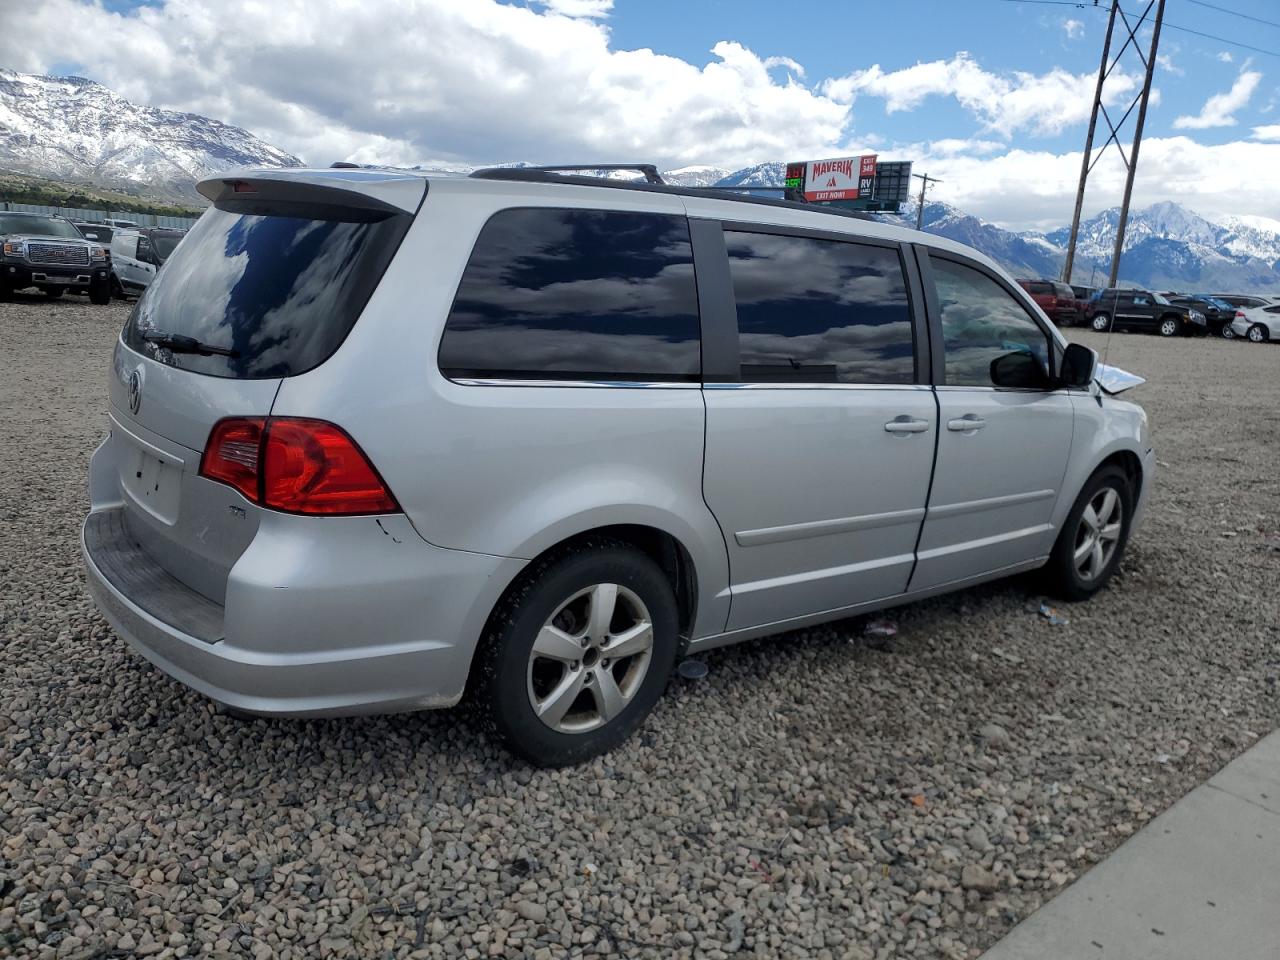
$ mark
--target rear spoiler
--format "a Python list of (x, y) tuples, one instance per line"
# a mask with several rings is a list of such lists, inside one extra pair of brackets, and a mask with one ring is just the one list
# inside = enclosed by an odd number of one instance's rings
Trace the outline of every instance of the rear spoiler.
[(197, 183), (197, 191), (219, 208), (237, 212), (268, 214), (307, 213), (314, 216), (376, 220), (392, 215), (416, 213), (426, 193), (427, 179), (419, 175), (348, 169), (325, 170), (263, 169), (234, 170)]

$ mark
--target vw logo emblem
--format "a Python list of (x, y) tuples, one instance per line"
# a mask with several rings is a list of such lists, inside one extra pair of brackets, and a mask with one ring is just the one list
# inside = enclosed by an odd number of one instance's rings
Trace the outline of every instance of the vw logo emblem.
[(129, 377), (128, 386), (128, 396), (129, 408), (132, 413), (136, 415), (139, 410), (141, 402), (141, 376), (139, 370), (135, 369)]

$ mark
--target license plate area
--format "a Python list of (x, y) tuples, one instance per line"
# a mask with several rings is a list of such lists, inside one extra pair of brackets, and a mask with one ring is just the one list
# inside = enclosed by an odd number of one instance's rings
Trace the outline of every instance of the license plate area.
[(124, 491), (137, 506), (168, 526), (176, 523), (181, 495), (181, 488), (185, 466), (183, 461), (129, 436), (120, 462), (121, 484)]

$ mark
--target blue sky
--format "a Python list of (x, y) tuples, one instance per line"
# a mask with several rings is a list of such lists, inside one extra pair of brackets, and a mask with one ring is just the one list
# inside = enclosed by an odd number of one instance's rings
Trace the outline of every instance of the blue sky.
[[(637, 3), (621, 0), (610, 18), (615, 44), (620, 48), (648, 47), (692, 61), (704, 57), (718, 39), (736, 39), (764, 57), (786, 56), (802, 64), (809, 79), (838, 76), (879, 62), (887, 71), (968, 51), (983, 66), (991, 70), (1042, 73), (1054, 66), (1076, 73), (1097, 73), (1110, 2), (1075, 4), (1012, 2), (1005, 0), (942, 0), (910, 3), (762, 2), (755, 0), (646, 0)], [(1167, 0), (1155, 80), (1161, 101), (1148, 112), (1146, 134), (1170, 135), (1177, 115), (1197, 114), (1209, 94), (1230, 88), (1246, 64), (1265, 75), (1247, 107), (1236, 114), (1237, 124), (1204, 130), (1196, 139), (1205, 143), (1224, 143), (1238, 138), (1240, 127), (1271, 122), (1280, 98), (1280, 26), (1273, 27), (1184, 0)], [(884, 101), (866, 101), (856, 110), (855, 129), (894, 142), (975, 136), (973, 117), (952, 99), (934, 96), (915, 111), (887, 112)], [(1222, 0), (1214, 5), (1280, 24), (1280, 3), (1275, 0)], [(1084, 125), (1075, 125), (1057, 135), (1028, 137), (1037, 147), (1077, 150), (1083, 143)], [(1190, 29), (1275, 52), (1272, 56), (1192, 34)], [(1147, 4), (1128, 0), (1123, 6), (1136, 17)], [(1130, 49), (1123, 62), (1136, 72), (1142, 66)], [(1150, 31), (1142, 32), (1144, 44), (1150, 43)]]
[[(730, 168), (766, 160), (805, 159), (874, 150), (884, 158), (910, 159), (944, 180), (936, 196), (1014, 229), (1051, 227), (1068, 217), (1105, 26), (1107, 4), (991, 0), (831, 1), (682, 0), (322, 0), (46, 0), (6, 8), (14, 29), (0, 32), (0, 66), (35, 72), (80, 73), (137, 102), (200, 113), (243, 127), (313, 164), (342, 159), (401, 165), (466, 165), (518, 159), (540, 162), (650, 159), (665, 168), (704, 164)], [(1136, 194), (1139, 204), (1172, 198), (1210, 215), (1280, 215), (1280, 7), (1276, 0), (1169, 0)], [(1101, 162), (1085, 210), (1115, 204), (1124, 174), (1114, 156)], [(1139, 84), (1142, 65), (1130, 51), (1116, 74), (1111, 102), (1121, 114)], [(1146, 3), (1126, 0), (1124, 8), (1136, 14)]]

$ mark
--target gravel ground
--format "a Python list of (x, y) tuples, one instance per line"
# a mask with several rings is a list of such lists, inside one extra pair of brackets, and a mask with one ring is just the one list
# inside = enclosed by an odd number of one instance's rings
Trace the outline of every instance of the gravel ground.
[(1134, 394), (1150, 411), (1162, 470), (1145, 524), (1114, 584), (1093, 602), (1062, 609), (1070, 623), (1054, 626), (1034, 612), (1039, 599), (1029, 579), (1002, 583), (899, 609), (900, 637), (884, 650), (860, 643), (858, 621), (713, 652), (706, 680), (676, 681), (641, 736), (604, 759), (575, 770), (540, 772), (514, 764), (479, 733), (464, 711), (339, 721), (236, 721), (126, 652), (84, 596), (77, 545), (87, 457), (103, 432), (108, 350), (127, 308), (28, 299), (0, 306), (0, 490), (0, 954), (30, 957), (151, 956), (354, 957), (561, 956), (972, 957), (1174, 801), (1276, 725), (1280, 606), (1280, 348), (1116, 334), (1109, 359), (1152, 380)]

